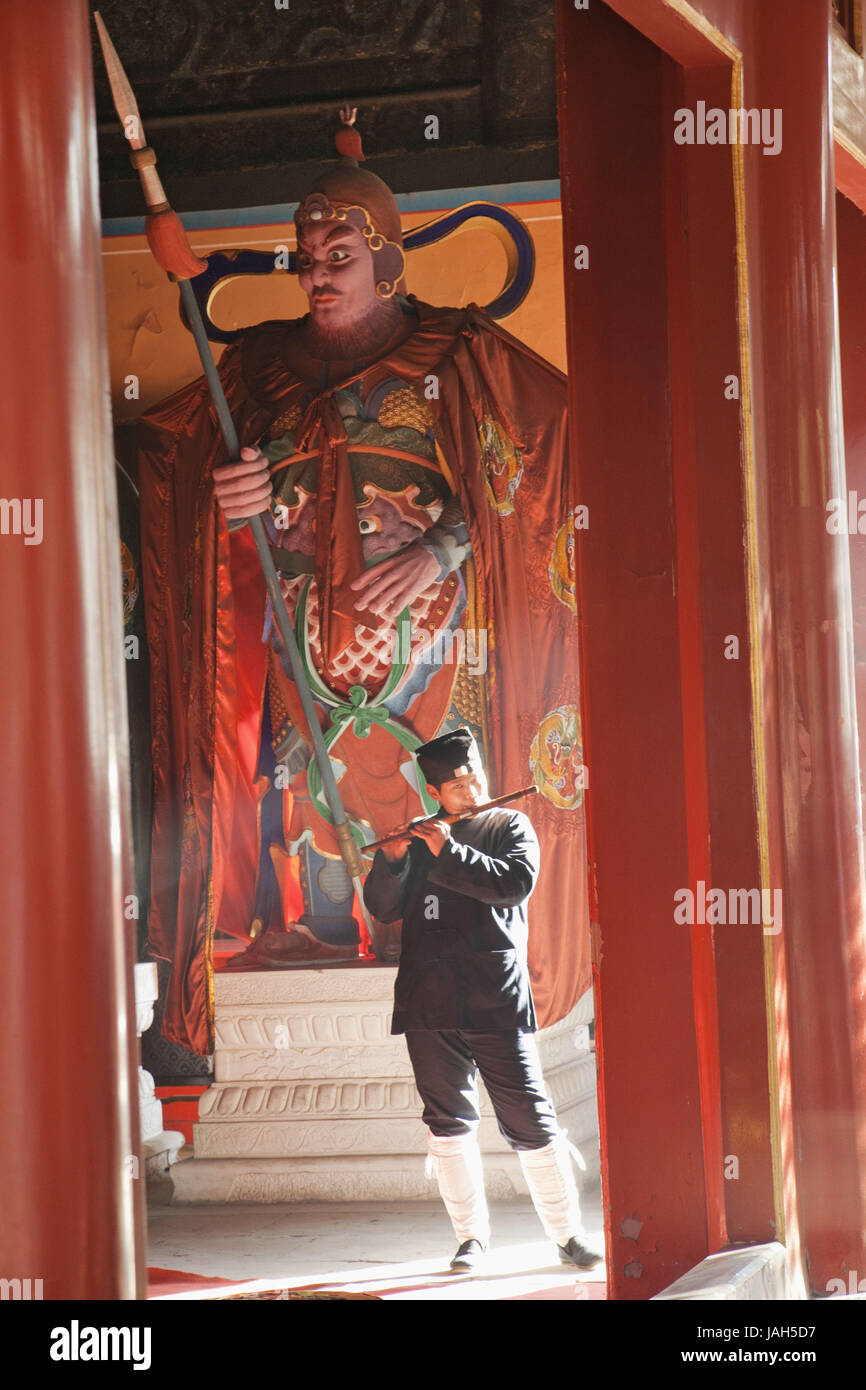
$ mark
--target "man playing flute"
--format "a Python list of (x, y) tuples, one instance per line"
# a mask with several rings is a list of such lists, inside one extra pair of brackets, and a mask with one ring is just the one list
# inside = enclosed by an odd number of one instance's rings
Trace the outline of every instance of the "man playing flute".
[[(365, 885), (366, 906), (384, 923), (403, 918), (402, 952), (396, 981), (392, 1033), (405, 1033), (441, 1194), (460, 1245), (450, 1265), (456, 1270), (476, 1268), (485, 1257), (491, 1235), (477, 1131), (480, 1119), (476, 1081), (479, 1070), (492, 1102), (501, 1134), (518, 1155), (536, 1209), (548, 1236), (556, 1242), (561, 1260), (588, 1270), (602, 1258), (587, 1247), (568, 1147), (545, 1089), (534, 1039), (536, 1019), (527, 966), (527, 903), (539, 875), (539, 840), (527, 816), (506, 806), (485, 810), (451, 825), (444, 818), (417, 824), (378, 851)], [(459, 729), (425, 743), (415, 753), (421, 777), (445, 814), (466, 814), (488, 801), (487, 782), (477, 745), (469, 730)]]

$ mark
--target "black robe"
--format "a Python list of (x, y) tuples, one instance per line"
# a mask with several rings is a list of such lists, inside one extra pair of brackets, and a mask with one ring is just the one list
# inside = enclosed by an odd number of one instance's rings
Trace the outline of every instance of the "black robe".
[(536, 1019), (527, 966), (528, 935), (526, 905), (539, 873), (539, 845), (534, 829), (524, 813), (496, 807), (452, 826), (451, 835), (437, 858), (421, 840), (413, 840), (405, 858), (394, 866), (378, 851), (363, 891), (368, 909), (384, 923), (403, 919), (401, 958), (395, 988), (395, 1004), (391, 1032), (395, 1034), (417, 1029), (498, 1032), (516, 1029), (535, 1031)]

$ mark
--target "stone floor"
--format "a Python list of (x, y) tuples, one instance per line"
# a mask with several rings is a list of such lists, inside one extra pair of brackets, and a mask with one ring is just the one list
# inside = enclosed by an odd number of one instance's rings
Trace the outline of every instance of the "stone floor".
[[(369, 1292), (399, 1300), (603, 1299), (604, 1266), (587, 1273), (560, 1264), (552, 1243), (546, 1240), (530, 1202), (491, 1204), (493, 1235), (489, 1265), (481, 1275), (453, 1275), (447, 1267), (456, 1245), (447, 1216), (439, 1202), (264, 1205), (170, 1205), (164, 1191), (150, 1194), (148, 1220), (149, 1266), (240, 1281), (270, 1280), (295, 1289), (315, 1286), (354, 1292)], [(583, 1201), (585, 1223), (598, 1248), (603, 1249), (600, 1189), (587, 1189)]]

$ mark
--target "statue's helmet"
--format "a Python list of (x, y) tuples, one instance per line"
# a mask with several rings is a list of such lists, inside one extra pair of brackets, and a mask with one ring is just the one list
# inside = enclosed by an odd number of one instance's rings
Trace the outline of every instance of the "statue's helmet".
[(366, 239), (373, 257), (377, 293), (384, 299), (405, 288), (403, 278), (405, 265), (400, 214), (394, 195), (382, 179), (358, 165), (364, 158), (360, 135), (355, 126), (356, 108), (344, 108), (340, 113), (342, 123), (335, 136), (338, 159), (313, 182), (295, 212), (295, 225), (300, 239), (305, 225), (311, 222), (336, 219), (355, 227)]

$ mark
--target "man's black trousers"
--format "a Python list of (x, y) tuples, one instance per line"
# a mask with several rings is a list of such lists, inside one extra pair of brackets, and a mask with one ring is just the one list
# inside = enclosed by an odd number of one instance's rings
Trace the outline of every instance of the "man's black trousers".
[(555, 1112), (545, 1088), (533, 1034), (519, 1030), (494, 1033), (458, 1031), (407, 1030), (405, 1035), (417, 1085), (424, 1104), (423, 1120), (435, 1136), (454, 1136), (472, 1131), (479, 1122), (477, 1079), (479, 1071), (494, 1108), (500, 1132), (513, 1149), (538, 1149), (552, 1142), (559, 1132)]

